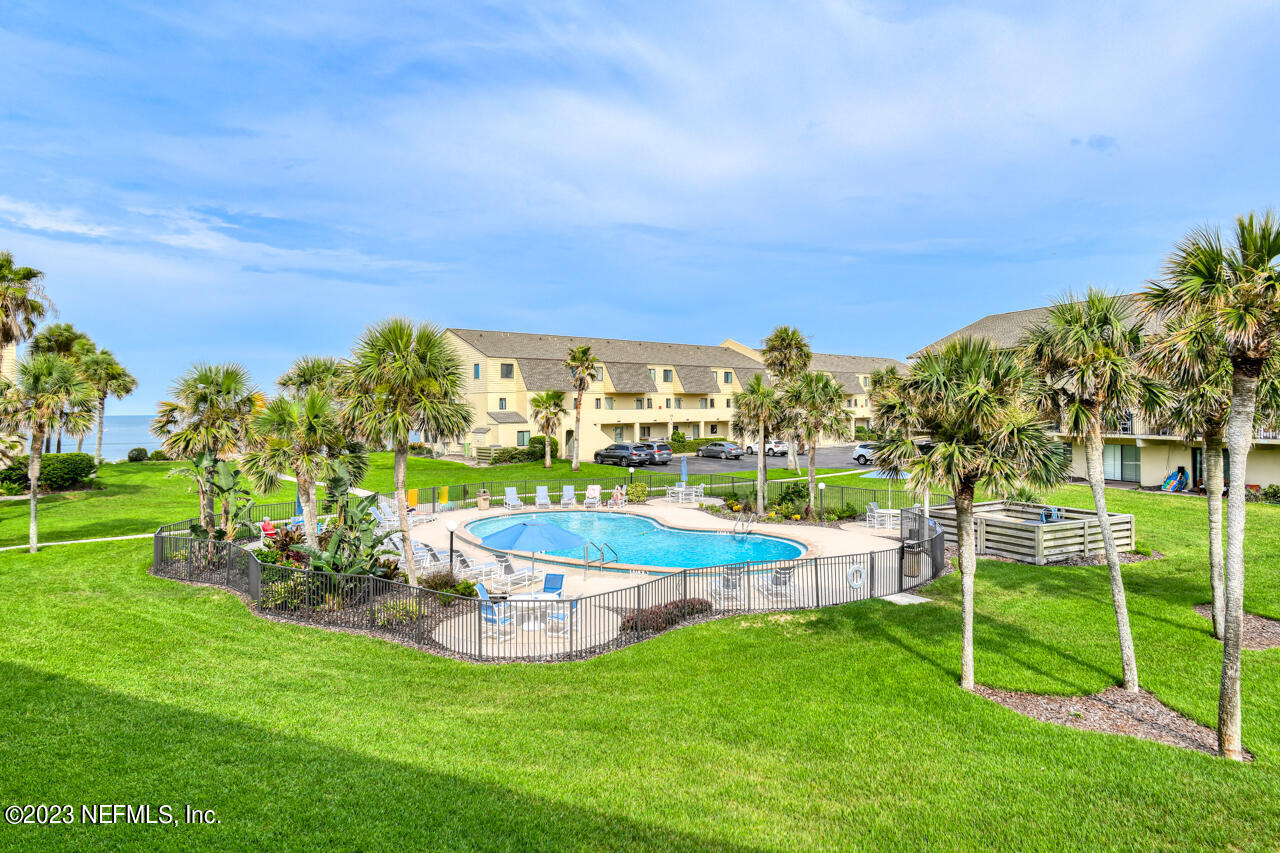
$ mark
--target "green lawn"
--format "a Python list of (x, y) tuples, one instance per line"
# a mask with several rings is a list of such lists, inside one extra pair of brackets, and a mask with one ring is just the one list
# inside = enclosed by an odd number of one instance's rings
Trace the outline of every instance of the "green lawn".
[[(218, 811), (220, 826), (4, 827), (0, 847), (152, 847), (404, 849), (977, 849), (1276, 849), (1280, 842), (1280, 651), (1245, 652), (1245, 743), (1258, 757), (1250, 767), (1123, 737), (1085, 733), (1029, 720), (958, 689), (958, 577), (944, 578), (927, 592), (937, 603), (905, 608), (875, 601), (807, 613), (748, 616), (686, 628), (590, 661), (570, 664), (485, 666), (454, 662), (368, 638), (261, 620), (230, 594), (148, 576), (150, 543), (141, 540), (0, 555), (0, 703), (0, 795), (4, 802), (189, 804)], [(1118, 681), (1118, 660), (1105, 569), (1020, 566), (983, 560), (978, 574), (976, 648), (978, 680), (998, 687), (1066, 693), (1094, 693)], [(1171, 556), (1125, 568), (1142, 681), (1170, 706), (1212, 724), (1220, 649), (1191, 605), (1207, 600), (1202, 501), (1113, 490), (1113, 508), (1137, 514), (1140, 538)], [(1247, 606), (1280, 618), (1280, 508), (1251, 504)], [(1061, 491), (1065, 503), (1087, 504), (1083, 488)]]

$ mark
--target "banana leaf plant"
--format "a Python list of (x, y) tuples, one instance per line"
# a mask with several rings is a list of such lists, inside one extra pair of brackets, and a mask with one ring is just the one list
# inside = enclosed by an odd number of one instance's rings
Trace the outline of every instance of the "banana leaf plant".
[(383, 545), (394, 531), (380, 533), (370, 511), (377, 501), (377, 495), (357, 497), (344, 494), (345, 499), (337, 504), (337, 513), (322, 535), (320, 549), (301, 545), (297, 549), (307, 555), (311, 569), (335, 574), (387, 576), (389, 570), (382, 562), (397, 557), (396, 551)]

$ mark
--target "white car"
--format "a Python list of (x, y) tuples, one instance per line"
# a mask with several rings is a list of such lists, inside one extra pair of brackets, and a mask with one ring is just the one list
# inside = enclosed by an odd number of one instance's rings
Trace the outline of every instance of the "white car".
[[(783, 456), (787, 454), (789, 447), (786, 441), (775, 439), (769, 439), (764, 444), (764, 454), (767, 456)], [(759, 445), (757, 441), (744, 446), (747, 453), (753, 455), (757, 453)]]
[(852, 460), (860, 465), (866, 465), (874, 463), (876, 458), (876, 449), (874, 444), (867, 443), (863, 443), (854, 446), (852, 450)]

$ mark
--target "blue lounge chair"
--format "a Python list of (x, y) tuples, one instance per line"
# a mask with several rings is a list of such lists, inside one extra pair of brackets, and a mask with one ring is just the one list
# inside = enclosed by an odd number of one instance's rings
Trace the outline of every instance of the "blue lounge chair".
[(574, 486), (567, 485), (563, 487), (560, 503), (561, 508), (571, 508), (576, 506), (576, 494)]
[(744, 567), (740, 564), (725, 565), (719, 577), (711, 582), (710, 589), (712, 595), (716, 602), (722, 606), (733, 604), (741, 605), (745, 603), (745, 596)]
[(513, 617), (508, 612), (509, 608), (506, 602), (492, 602), (483, 583), (478, 583), (475, 588), (480, 601), (482, 625), (482, 636), (489, 637), (496, 637), (501, 641), (507, 640), (514, 636), (515, 628)]
[(547, 635), (551, 637), (568, 637), (576, 627), (575, 618), (578, 601), (574, 600), (553, 603), (546, 616), (545, 630)]
[(504, 508), (509, 509), (519, 509), (525, 506), (518, 496), (516, 487), (505, 487), (504, 492)]
[(535, 508), (540, 509), (550, 509), (552, 505), (549, 497), (548, 488), (545, 486), (537, 486), (535, 489)]
[(544, 576), (543, 582), (542, 593), (554, 593), (558, 597), (562, 597), (564, 580), (565, 578), (564, 574), (554, 573), (549, 573)]

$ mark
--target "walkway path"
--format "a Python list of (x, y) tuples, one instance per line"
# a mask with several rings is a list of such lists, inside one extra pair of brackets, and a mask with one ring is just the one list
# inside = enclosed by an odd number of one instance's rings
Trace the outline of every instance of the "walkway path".
[[(356, 487), (350, 487), (349, 492), (359, 497), (366, 497), (374, 493), (369, 490)], [(296, 477), (289, 475), (281, 475), (281, 479), (296, 483)]]
[[(37, 547), (42, 548), (55, 545), (80, 544), (149, 538), (153, 537), (154, 533), (145, 533), (119, 536), (60, 541), (38, 543)], [(27, 544), (0, 547), (0, 551), (16, 550), (30, 548)]]

